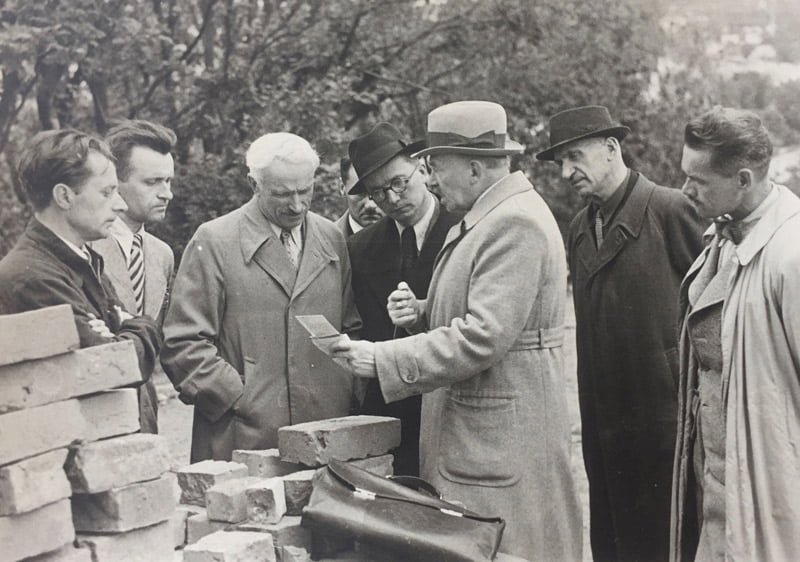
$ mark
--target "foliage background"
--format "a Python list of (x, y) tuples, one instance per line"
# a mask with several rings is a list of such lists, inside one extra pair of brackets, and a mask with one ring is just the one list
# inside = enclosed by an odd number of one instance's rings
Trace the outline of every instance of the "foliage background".
[[(763, 22), (764, 9), (742, 8), (743, 2), (716, 0), (718, 16), (705, 18), (689, 1), (607, 0), (165, 0), (0, 0), (0, 63), (2, 70), (0, 117), (0, 257), (10, 249), (31, 213), (20, 199), (12, 171), (23, 142), (38, 130), (70, 126), (103, 134), (117, 118), (151, 118), (174, 128), (179, 138), (174, 196), (165, 222), (152, 228), (172, 246), (178, 257), (198, 224), (241, 205), (250, 195), (242, 159), (248, 143), (267, 131), (288, 130), (310, 139), (322, 156), (312, 208), (333, 219), (345, 208), (337, 194), (339, 157), (346, 153), (346, 142), (381, 120), (393, 121), (413, 139), (423, 135), (427, 111), (440, 104), (461, 99), (493, 99), (507, 108), (512, 136), (528, 147), (513, 165), (526, 173), (551, 206), (563, 230), (582, 203), (559, 179), (555, 166), (535, 161), (534, 154), (545, 146), (547, 116), (569, 106), (598, 103), (608, 106), (614, 116), (634, 130), (623, 145), (629, 163), (659, 183), (678, 187), (682, 182), (679, 165), (683, 126), (688, 117), (715, 103), (749, 107), (763, 114), (779, 146), (800, 142), (800, 81), (778, 84), (759, 73), (719, 74), (720, 57), (709, 55), (708, 43), (734, 31), (764, 28), (780, 62), (800, 62), (800, 17), (787, 0), (772, 0)], [(789, 179), (790, 187), (800, 189), (797, 175)]]

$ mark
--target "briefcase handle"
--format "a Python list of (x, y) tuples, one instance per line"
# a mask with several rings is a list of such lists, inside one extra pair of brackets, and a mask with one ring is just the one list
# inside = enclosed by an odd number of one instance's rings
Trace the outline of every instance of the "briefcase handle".
[(387, 476), (387, 479), (402, 485), (406, 487), (429, 495), (437, 499), (442, 499), (441, 495), (435, 487), (424, 479), (412, 476), (397, 475), (395, 476)]

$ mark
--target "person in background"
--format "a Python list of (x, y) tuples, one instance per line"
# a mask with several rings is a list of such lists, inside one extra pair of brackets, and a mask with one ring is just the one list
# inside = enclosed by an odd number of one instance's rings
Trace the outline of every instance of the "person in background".
[(340, 184), (339, 191), (341, 196), (345, 198), (348, 208), (335, 222), (346, 238), (381, 219), (385, 215), (378, 205), (364, 193), (350, 194), (351, 187), (358, 181), (358, 177), (349, 158), (340, 158)]

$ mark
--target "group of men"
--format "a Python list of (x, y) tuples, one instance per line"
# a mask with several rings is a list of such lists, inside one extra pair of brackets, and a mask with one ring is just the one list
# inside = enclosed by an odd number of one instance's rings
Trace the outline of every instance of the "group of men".
[[(340, 173), (349, 211), (335, 224), (309, 210), (319, 158), (309, 142), (291, 133), (269, 133), (252, 142), (245, 156), (253, 198), (238, 209), (201, 225), (188, 244), (172, 282), (173, 252), (143, 227), (162, 218), (172, 195), (174, 133), (147, 121), (125, 121), (101, 139), (71, 130), (44, 132), (34, 137), (19, 161), (19, 177), (35, 215), (12, 252), (0, 262), (0, 314), (71, 303), (83, 347), (126, 338), (134, 342), (145, 381), (139, 395), (143, 431), (157, 430), (151, 373), (161, 364), (184, 402), (194, 405), (191, 460), (229, 459), (234, 449), (273, 449), (281, 426), (354, 413), (392, 415), (402, 420), (402, 444), (396, 452), (395, 472), (422, 475), (447, 498), (507, 522), (500, 550), (531, 560), (580, 560), (582, 519), (570, 465), (570, 438), (562, 355), (568, 267), (576, 311), (579, 397), (591, 517), (591, 547), (594, 560), (783, 560), (798, 551), (800, 452), (800, 254), (791, 245), (800, 239), (800, 199), (767, 178), (772, 146), (759, 117), (744, 111), (716, 107), (687, 124), (681, 165), (687, 179), (682, 191), (658, 186), (624, 163), (621, 144), (630, 129), (614, 122), (604, 106), (572, 108), (550, 118), (550, 145), (536, 157), (560, 165), (563, 177), (588, 203), (570, 225), (566, 249), (550, 209), (521, 171), (511, 173), (511, 157), (525, 150), (508, 136), (505, 109), (492, 102), (462, 101), (438, 107), (429, 114), (425, 141), (409, 142), (395, 126), (382, 122), (351, 142)], [(297, 316), (320, 313), (343, 335), (334, 346), (335, 362), (312, 345)]]

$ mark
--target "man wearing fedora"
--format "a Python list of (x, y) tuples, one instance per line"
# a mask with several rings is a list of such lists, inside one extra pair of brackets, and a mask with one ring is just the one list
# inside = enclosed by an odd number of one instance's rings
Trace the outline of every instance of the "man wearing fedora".
[[(432, 274), (434, 261), (451, 226), (460, 220), (461, 216), (442, 209), (440, 203), (427, 189), (427, 172), (423, 161), (409, 156), (424, 147), (424, 141), (409, 144), (404, 141), (399, 130), (389, 123), (380, 123), (367, 133), (349, 144), (349, 155), (358, 178), (348, 195), (366, 197), (376, 203), (387, 216), (376, 223), (352, 236), (347, 242), (353, 271), (352, 282), (355, 300), (363, 321), (361, 336), (368, 341), (383, 341), (407, 335), (405, 331), (396, 329), (386, 309), (387, 297), (403, 280), (419, 298), (426, 298)], [(377, 380), (368, 381), (362, 414), (398, 417), (402, 423), (401, 445), (395, 453), (394, 471), (399, 474), (419, 475), (420, 395), (415, 395), (387, 404), (382, 395)]]
[(613, 122), (605, 106), (586, 106), (563, 111), (550, 118), (550, 147), (536, 156), (540, 160), (552, 160), (561, 165), (562, 177), (589, 202), (571, 223), (567, 241), (576, 317), (579, 399), (582, 421), (582, 444), (590, 491), (591, 543), (594, 561), (637, 560), (663, 560), (667, 558), (672, 457), (676, 427), (677, 333), (677, 301), (681, 279), (702, 248), (703, 224), (688, 199), (677, 190), (660, 187), (624, 164), (620, 144), (630, 130)]
[(343, 339), (337, 344), (337, 355), (348, 360), (354, 373), (363, 377), (376, 377), (387, 403), (423, 393), (420, 448), (421, 476), (434, 484), (446, 498), (459, 501), (482, 515), (503, 517), (507, 524), (499, 550), (531, 560), (581, 560), (581, 517), (570, 467), (570, 436), (562, 362), (563, 321), (566, 292), (566, 264), (562, 238), (549, 208), (521, 172), (510, 173), (509, 155), (521, 153), (524, 147), (506, 138), (506, 111), (498, 104), (481, 101), (462, 101), (438, 107), (428, 115), (427, 147), (416, 156), (427, 156), (431, 172), (429, 187), (438, 192), (447, 211), (467, 213), (448, 233), (437, 258), (427, 300), (419, 300), (404, 284), (389, 295), (388, 311), (394, 323), (415, 333), (409, 337), (376, 343)]
[(346, 200), (347, 210), (334, 222), (346, 238), (383, 218), (384, 214), (378, 205), (364, 192), (353, 195), (349, 193), (354, 184), (359, 180), (349, 157), (342, 157), (340, 161), (340, 174), (339, 193)]

